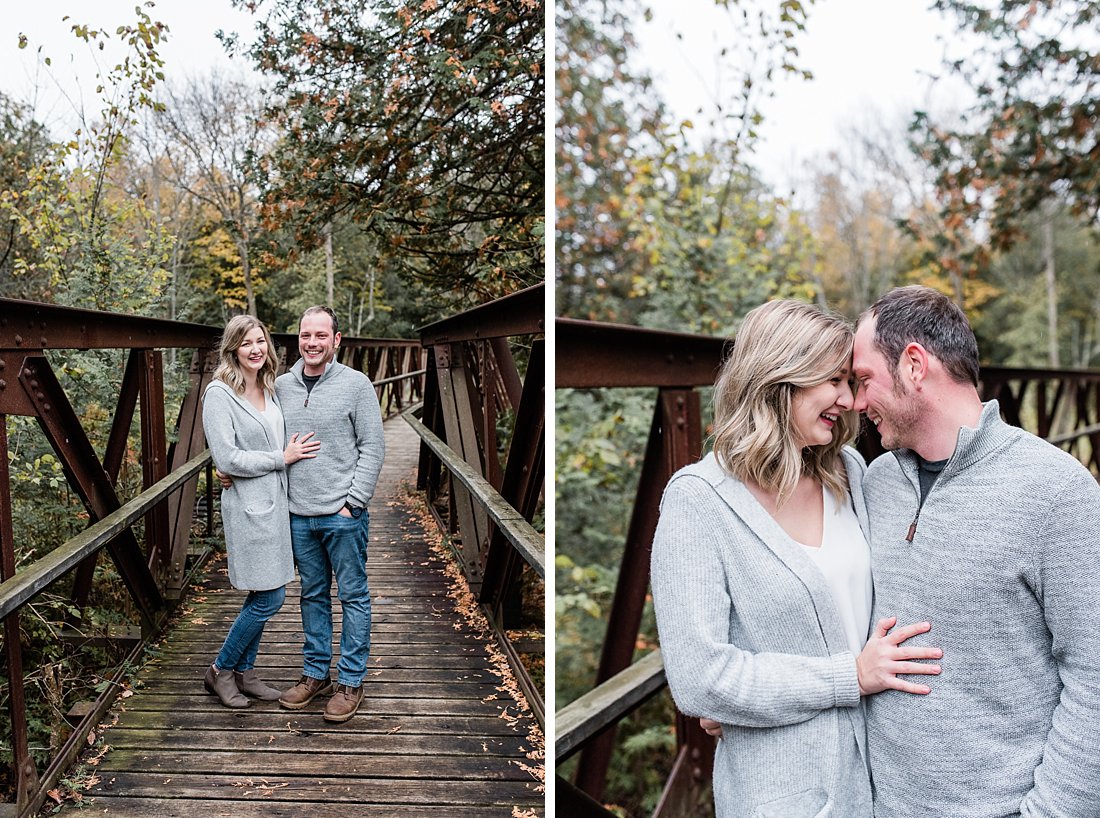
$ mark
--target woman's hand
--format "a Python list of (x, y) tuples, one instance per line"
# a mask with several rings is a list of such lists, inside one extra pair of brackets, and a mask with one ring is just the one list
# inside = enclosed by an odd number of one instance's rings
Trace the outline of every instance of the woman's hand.
[(870, 638), (856, 660), (858, 682), (861, 695), (867, 696), (891, 689), (921, 695), (928, 694), (931, 690), (928, 686), (899, 679), (898, 674), (938, 675), (941, 670), (940, 666), (912, 661), (918, 659), (940, 659), (943, 654), (941, 649), (929, 647), (901, 647), (902, 643), (914, 636), (931, 631), (931, 623), (923, 622), (897, 628), (890, 632), (896, 623), (896, 616), (879, 619)]
[(302, 459), (316, 458), (315, 452), (320, 448), (321, 442), (317, 440), (309, 440), (315, 433), (311, 431), (299, 437), (299, 433), (292, 434), (284, 452), (284, 461), (288, 466)]
[(721, 739), (723, 735), (723, 729), (721, 723), (712, 719), (703, 717), (699, 719), (700, 727), (709, 735), (716, 738)]

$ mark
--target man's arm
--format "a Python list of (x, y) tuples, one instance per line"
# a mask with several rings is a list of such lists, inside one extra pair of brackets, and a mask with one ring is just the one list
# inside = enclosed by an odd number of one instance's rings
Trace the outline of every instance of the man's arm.
[(1100, 816), (1100, 760), (1096, 739), (1100, 718), (1100, 487), (1086, 470), (1077, 468), (1060, 491), (1056, 491), (1053, 507), (1038, 532), (1045, 544), (1036, 556), (1037, 595), (1042, 602), (1046, 623), (1052, 638), (1052, 652), (1063, 686), (1033, 785), (1021, 803), (1022, 816)]
[(358, 457), (347, 501), (352, 505), (365, 508), (372, 497), (384, 459), (385, 445), (381, 413), (374, 387), (367, 379), (366, 383), (357, 396), (357, 400), (354, 413), (354, 427)]

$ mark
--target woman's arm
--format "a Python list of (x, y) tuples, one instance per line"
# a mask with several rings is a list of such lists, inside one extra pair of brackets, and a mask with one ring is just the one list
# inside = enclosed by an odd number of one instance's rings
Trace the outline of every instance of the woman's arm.
[(728, 642), (728, 633), (733, 601), (727, 584), (726, 569), (719, 556), (717, 543), (730, 535), (720, 527), (730, 524), (728, 510), (706, 482), (689, 476), (675, 479), (666, 490), (652, 552), (651, 579), (662, 651), (669, 686), (680, 710), (688, 715), (706, 715), (723, 723), (766, 728), (803, 722), (830, 708), (857, 705), (860, 696), (855, 657), (847, 651), (831, 656), (804, 656), (780, 653), (753, 653)]

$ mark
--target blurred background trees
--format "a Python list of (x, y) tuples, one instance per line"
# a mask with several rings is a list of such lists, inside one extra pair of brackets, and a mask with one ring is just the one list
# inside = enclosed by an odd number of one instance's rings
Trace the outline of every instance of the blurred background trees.
[[(719, 1), (735, 34), (726, 49), (697, 58), (720, 65), (722, 93), (693, 120), (675, 119), (652, 78), (653, 56), (639, 49), (637, 32), (650, 15), (642, 0), (560, 0), (556, 7), (556, 300), (559, 315), (732, 337), (746, 311), (770, 298), (789, 297), (818, 303), (853, 319), (887, 289), (912, 282), (945, 291), (965, 309), (975, 329), (985, 364), (1090, 367), (1100, 366), (1100, 248), (1097, 230), (1100, 213), (1100, 49), (1095, 34), (1100, 2), (1012, 0), (930, 2), (929, 13), (945, 15), (957, 31), (946, 47), (941, 79), (961, 90), (947, 111), (914, 110), (896, 120), (875, 110), (848, 125), (841, 148), (813, 159), (794, 188), (780, 193), (764, 182), (755, 165), (764, 101), (783, 75), (813, 81), (798, 52), (806, 21), (827, 2)], [(647, 390), (563, 390), (556, 390), (556, 696), (559, 709), (593, 686), (655, 396)], [(666, 696), (621, 723), (605, 800), (624, 815), (651, 815), (672, 758), (672, 705)], [(651, 611), (637, 643), (637, 658), (657, 646)]]

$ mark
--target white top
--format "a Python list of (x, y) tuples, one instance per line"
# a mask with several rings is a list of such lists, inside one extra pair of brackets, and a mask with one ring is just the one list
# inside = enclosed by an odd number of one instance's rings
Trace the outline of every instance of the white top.
[(823, 487), (823, 503), (824, 513), (822, 542), (820, 547), (813, 547), (803, 544), (803, 548), (825, 577), (840, 615), (849, 649), (856, 655), (860, 653), (868, 637), (873, 593), (869, 547), (851, 504), (845, 501), (839, 508), (833, 493)]
[(265, 396), (265, 409), (260, 412), (270, 427), (274, 435), (274, 438), (277, 444), (276, 451), (280, 451), (285, 448), (284, 431), (284, 419), (280, 409), (270, 395)]

